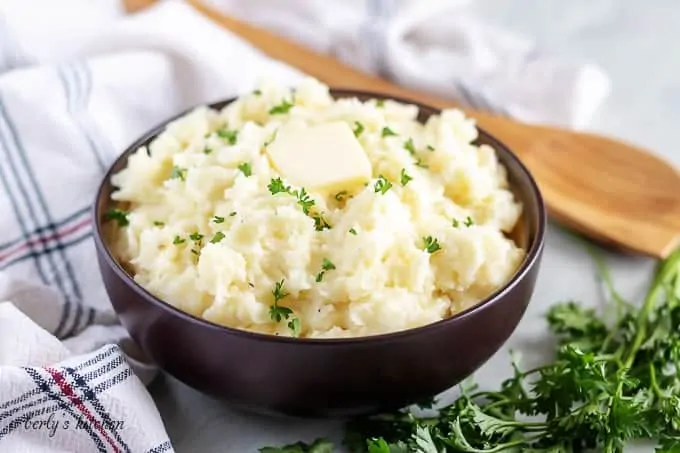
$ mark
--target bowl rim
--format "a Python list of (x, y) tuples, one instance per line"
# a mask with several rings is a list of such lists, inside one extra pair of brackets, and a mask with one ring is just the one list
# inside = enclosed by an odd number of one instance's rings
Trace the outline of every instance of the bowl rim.
[[(475, 124), (479, 137), (483, 137), (496, 152), (500, 148), (519, 170), (522, 177), (526, 178), (531, 194), (536, 200), (536, 208), (539, 216), (535, 239), (531, 244), (522, 262), (509, 281), (485, 298), (473, 305), (444, 319), (428, 324), (403, 330), (373, 335), (335, 338), (300, 338), (260, 333), (224, 326), (188, 313), (174, 306), (149, 292), (134, 280), (114, 257), (104, 238), (102, 227), (102, 213), (99, 209), (105, 188), (109, 185), (115, 167), (141, 146), (147, 144), (165, 130), (169, 123), (201, 107), (221, 109), (234, 102), (243, 95), (239, 95), (221, 100), (195, 105), (163, 121), (143, 134), (129, 145), (110, 164), (97, 189), (91, 212), (93, 219), (94, 242), (99, 255), (125, 285), (157, 307), (198, 326), (251, 340), (263, 342), (305, 345), (329, 345), (374, 344), (402, 339), (445, 328), (473, 315), (491, 305), (499, 302), (520, 283), (536, 264), (544, 247), (547, 224), (547, 210), (540, 190), (532, 174), (509, 147), (482, 128)], [(427, 111), (432, 115), (441, 114), (442, 109), (403, 97), (368, 90), (329, 88), (332, 98), (357, 98), (390, 100), (415, 106), (421, 111)]]

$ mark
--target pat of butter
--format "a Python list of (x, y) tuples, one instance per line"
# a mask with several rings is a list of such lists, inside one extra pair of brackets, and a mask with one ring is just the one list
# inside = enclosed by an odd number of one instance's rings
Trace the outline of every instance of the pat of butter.
[(333, 122), (307, 127), (289, 124), (279, 129), (273, 142), (265, 149), (275, 169), (292, 184), (303, 187), (308, 190), (325, 191), (347, 190), (371, 180), (372, 171), (371, 164), (365, 152), (348, 124), (343, 122)]

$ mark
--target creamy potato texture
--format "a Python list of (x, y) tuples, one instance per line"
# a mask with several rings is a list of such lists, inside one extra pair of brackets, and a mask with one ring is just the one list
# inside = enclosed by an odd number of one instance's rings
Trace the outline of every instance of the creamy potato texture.
[[(390, 101), (333, 100), (326, 86), (310, 78), (292, 90), (268, 82), (220, 111), (200, 107), (170, 124), (149, 146), (138, 149), (112, 180), (116, 189), (112, 195), (126, 222), (111, 222), (110, 239), (113, 251), (142, 287), (179, 309), (221, 325), (269, 334), (319, 338), (362, 336), (398, 331), (439, 321), (482, 300), (509, 280), (526, 253), (503, 234), (512, 231), (523, 209), (508, 188), (505, 169), (500, 165), (492, 148), (470, 144), (478, 136), (474, 122), (456, 110), (446, 110), (422, 124), (416, 120), (418, 107)], [(295, 186), (275, 170), (266, 152), (282, 126), (308, 127), (337, 121), (348, 123), (371, 163), (372, 177), (365, 183), (326, 193)]]

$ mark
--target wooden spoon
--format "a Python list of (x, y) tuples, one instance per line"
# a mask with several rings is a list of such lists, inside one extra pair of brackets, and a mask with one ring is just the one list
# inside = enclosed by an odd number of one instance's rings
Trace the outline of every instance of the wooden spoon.
[[(579, 133), (558, 128), (523, 124), (510, 119), (467, 109), (462, 110), (477, 120), (478, 124), (510, 147), (530, 170), (538, 183), (552, 218), (568, 227), (593, 239), (624, 250), (664, 259), (680, 242), (680, 173), (665, 161), (637, 147), (593, 134)], [(335, 88), (349, 88), (374, 91), (410, 99), (441, 108), (454, 107), (454, 103), (425, 94), (412, 91), (355, 70), (329, 57), (318, 54), (281, 37), (227, 16), (197, 0), (186, 0), (196, 9), (223, 27), (240, 36), (271, 57), (285, 62)], [(155, 0), (125, 0), (129, 10), (133, 11), (151, 5)]]

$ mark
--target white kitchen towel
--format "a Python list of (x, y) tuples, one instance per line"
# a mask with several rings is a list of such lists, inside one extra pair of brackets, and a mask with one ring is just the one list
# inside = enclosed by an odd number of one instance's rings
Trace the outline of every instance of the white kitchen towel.
[[(252, 90), (263, 76), (293, 85), (304, 75), (270, 58), (229, 34), (180, 1), (167, 1), (134, 16), (126, 16), (117, 0), (5, 0), (0, 3), (0, 300), (12, 303), (2, 306), (4, 323), (0, 323), (0, 452), (173, 451), (163, 434), (158, 414), (149, 409), (149, 397), (142, 383), (150, 382), (155, 368), (139, 354), (116, 319), (106, 295), (97, 269), (91, 235), (90, 209), (96, 189), (109, 163), (140, 134), (171, 116), (194, 105), (230, 97)], [(538, 119), (540, 103), (559, 111), (565, 125), (573, 122), (578, 108), (563, 108), (576, 102), (574, 79), (583, 66), (556, 66), (553, 89), (525, 88), (533, 93), (525, 104), (521, 98), (504, 97), (504, 112), (532, 112)], [(27, 422), (54, 409), (61, 421), (84, 430), (59, 429), (57, 442), (47, 429), (33, 429)], [(460, 59), (477, 68), (483, 67), (468, 58), (469, 46), (487, 36), (474, 27), (475, 40), (462, 25)], [(478, 86), (493, 86), (499, 92), (513, 90), (499, 76), (479, 79)], [(452, 63), (451, 74), (474, 74)], [(27, 319), (17, 315), (15, 307), (44, 330), (37, 330)], [(104, 417), (119, 417), (124, 426), (107, 422)], [(152, 433), (146, 439), (138, 433), (139, 426)], [(85, 373), (82, 380), (68, 370), (74, 368)], [(325, 2), (331, 12), (341, 2)], [(334, 31), (345, 19), (338, 13)], [(290, 3), (298, 13), (304, 2)], [(335, 36), (318, 37), (329, 42)], [(454, 56), (454, 46), (445, 51)]]
[(600, 68), (592, 63), (571, 61), (542, 51), (536, 42), (495, 26), (475, 15), (470, 0), (347, 0), (332, 2), (325, 0), (204, 0), (214, 7), (241, 19), (274, 31), (315, 50), (331, 55), (359, 69), (388, 78), (402, 85), (455, 100), (466, 106), (512, 117), (527, 122), (555, 124), (580, 129), (587, 124), (610, 91), (610, 80)]
[(0, 302), (0, 451), (15, 453), (37, 453), (138, 452), (161, 453), (173, 450), (153, 401), (142, 382), (135, 376), (117, 345), (109, 344), (89, 353), (75, 356), (52, 335), (40, 327), (11, 304)]

